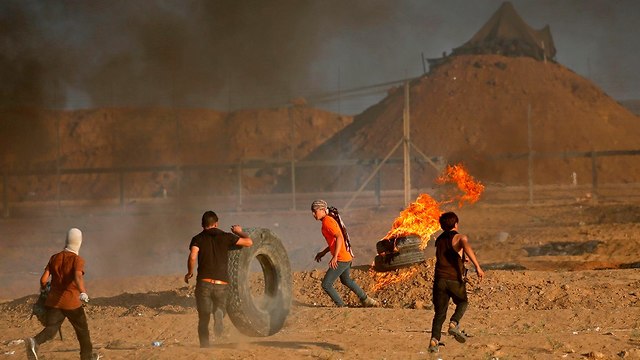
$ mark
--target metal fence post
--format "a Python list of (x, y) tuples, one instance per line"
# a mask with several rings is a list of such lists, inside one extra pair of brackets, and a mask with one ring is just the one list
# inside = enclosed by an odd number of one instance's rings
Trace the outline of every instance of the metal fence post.
[(296, 212), (296, 182), (295, 163), (295, 159), (291, 158), (291, 183), (292, 203), (292, 210)]
[(532, 206), (534, 199), (534, 194), (533, 190), (534, 184), (533, 178), (534, 174), (533, 166), (534, 156), (532, 137), (531, 108), (531, 104), (529, 104), (527, 111), (527, 130), (528, 152), (528, 185), (529, 195), (528, 204)]
[(125, 196), (124, 191), (124, 171), (122, 170), (120, 171), (119, 172), (119, 196), (121, 212), (124, 213), (125, 209), (125, 205), (124, 196)]
[(3, 173), (3, 214), (4, 218), (8, 218), (10, 213), (9, 212), (8, 190), (8, 175), (6, 169)]
[[(375, 187), (376, 206), (381, 208), (381, 172), (383, 171), (379, 170), (376, 176)], [(374, 166), (377, 167), (380, 162), (380, 159), (375, 159), (374, 162)]]
[(177, 204), (176, 208), (176, 212), (180, 214), (181, 208), (181, 187), (182, 177), (183, 173), (181, 165), (178, 165), (176, 171), (176, 184), (175, 199), (175, 203)]
[(592, 175), (592, 201), (596, 203), (598, 202), (598, 183), (597, 162), (597, 155), (595, 151), (591, 152)]
[(243, 201), (242, 196), (243, 198), (242, 185), (242, 163), (240, 160), (237, 165), (237, 178), (238, 182), (237, 197), (237, 210), (238, 212), (242, 211), (242, 205)]

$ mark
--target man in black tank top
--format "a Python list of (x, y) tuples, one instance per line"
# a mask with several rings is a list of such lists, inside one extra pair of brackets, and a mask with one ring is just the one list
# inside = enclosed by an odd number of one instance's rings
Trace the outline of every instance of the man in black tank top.
[(436, 240), (436, 261), (433, 291), (433, 301), (435, 313), (432, 324), (432, 333), (429, 348), (429, 352), (438, 352), (443, 324), (446, 318), (449, 299), (453, 300), (456, 308), (450, 320), (448, 331), (456, 340), (462, 343), (466, 342), (466, 335), (460, 330), (459, 323), (468, 305), (466, 289), (466, 270), (464, 266), (465, 258), (469, 258), (475, 267), (479, 280), (483, 278), (484, 274), (469, 243), (467, 236), (458, 233), (458, 216), (452, 212), (446, 212), (440, 216), (439, 221), (443, 232)]

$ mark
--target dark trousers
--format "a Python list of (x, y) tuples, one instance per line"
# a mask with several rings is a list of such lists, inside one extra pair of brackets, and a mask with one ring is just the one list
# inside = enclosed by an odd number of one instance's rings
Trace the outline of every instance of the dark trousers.
[(221, 284), (213, 284), (201, 281), (198, 281), (196, 286), (195, 293), (199, 321), (198, 324), (198, 334), (201, 347), (209, 347), (209, 324), (212, 313), (214, 320), (214, 333), (217, 338), (223, 334), (223, 319), (226, 312), (227, 294), (227, 285)]
[(90, 334), (87, 320), (83, 306), (72, 310), (68, 310), (53, 308), (47, 308), (46, 317), (46, 327), (38, 334), (34, 337), (36, 344), (39, 345), (53, 338), (58, 333), (65, 318), (67, 318), (73, 327), (80, 345), (80, 355), (82, 360), (91, 359), (92, 351), (92, 344), (90, 338)]
[(433, 287), (433, 301), (435, 313), (432, 324), (432, 337), (440, 341), (441, 335), (442, 327), (447, 315), (447, 310), (449, 303), (451, 298), (456, 306), (454, 313), (450, 319), (457, 324), (459, 323), (466, 310), (468, 305), (468, 301), (466, 289), (466, 283), (457, 280), (435, 279)]
[(362, 301), (367, 298), (366, 294), (355, 282), (350, 275), (351, 262), (338, 262), (337, 269), (329, 268), (327, 271), (322, 281), (322, 288), (331, 298), (337, 306), (346, 306), (336, 290), (333, 286), (333, 284), (339, 277), (342, 284), (346, 286), (357, 295), (360, 300)]

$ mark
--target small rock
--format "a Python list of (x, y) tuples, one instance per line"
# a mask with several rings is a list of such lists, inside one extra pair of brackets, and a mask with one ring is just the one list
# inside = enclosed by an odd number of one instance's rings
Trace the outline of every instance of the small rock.
[(621, 351), (621, 352), (617, 354), (620, 358), (627, 359), (640, 359), (640, 348), (635, 348), (633, 349), (627, 350)]
[(604, 354), (600, 352), (593, 351), (586, 354), (582, 354), (586, 357), (590, 359), (605, 359), (605, 355)]

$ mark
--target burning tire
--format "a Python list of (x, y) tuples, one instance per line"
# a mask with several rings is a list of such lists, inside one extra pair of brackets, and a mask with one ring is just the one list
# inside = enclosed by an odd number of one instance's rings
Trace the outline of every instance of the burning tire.
[(420, 237), (413, 235), (409, 236), (387, 239), (380, 240), (376, 245), (376, 249), (378, 254), (389, 254), (395, 252), (406, 252), (419, 251), (420, 249), (421, 241)]
[(419, 247), (421, 244), (421, 240), (419, 236), (415, 236), (400, 237), (396, 239), (396, 247), (400, 253), (401, 252), (420, 251)]
[(383, 255), (377, 255), (374, 260), (374, 270), (381, 272), (390, 271), (402, 268), (411, 266), (415, 264), (420, 263), (425, 261), (425, 257), (423, 251), (410, 251), (412, 252), (395, 253)]
[(374, 260), (374, 269), (380, 272), (389, 271), (410, 266), (417, 263), (425, 261), (424, 253), (420, 250), (421, 240), (418, 236), (413, 235), (411, 236), (380, 240), (376, 245), (378, 254)]
[[(236, 328), (242, 333), (248, 336), (260, 337), (273, 335), (281, 329), (290, 310), (292, 295), (292, 278), (290, 264), (286, 250), (277, 236), (267, 228), (246, 229), (253, 241), (253, 246), (235, 249), (229, 252), (229, 260), (228, 269), (230, 277), (229, 292), (227, 311), (230, 319)], [(250, 286), (251, 265), (254, 259), (258, 261), (262, 271), (264, 290), (260, 299), (256, 299), (252, 294)]]

